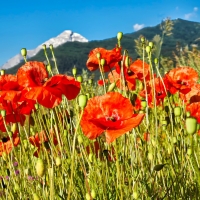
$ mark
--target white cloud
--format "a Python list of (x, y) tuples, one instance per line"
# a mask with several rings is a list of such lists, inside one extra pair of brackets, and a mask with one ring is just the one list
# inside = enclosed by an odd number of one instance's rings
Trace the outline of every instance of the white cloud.
[(185, 19), (189, 20), (191, 18), (196, 16), (196, 12), (198, 11), (198, 7), (194, 7), (193, 10), (193, 12), (186, 14), (185, 15)]
[(135, 24), (134, 26), (133, 24), (133, 28), (136, 32), (137, 31), (143, 28), (144, 26), (144, 24)]
[(189, 20), (193, 15), (194, 17), (194, 13), (187, 13), (189, 14), (185, 14), (185, 19)]
[(194, 10), (195, 12), (198, 11), (198, 7), (194, 7)]

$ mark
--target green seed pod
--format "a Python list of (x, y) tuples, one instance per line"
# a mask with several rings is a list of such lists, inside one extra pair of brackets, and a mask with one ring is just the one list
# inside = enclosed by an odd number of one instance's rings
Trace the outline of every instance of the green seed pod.
[(197, 120), (195, 118), (189, 117), (190, 118), (186, 118), (186, 130), (188, 134), (194, 134), (196, 132), (197, 128)]
[(0, 71), (0, 75), (5, 75), (5, 70), (1, 69)]
[(39, 196), (35, 193), (33, 193), (33, 200), (40, 200)]
[(78, 143), (81, 144), (83, 143), (83, 139), (81, 135), (78, 135)]
[(42, 46), (45, 51), (46, 49), (46, 44), (43, 44)]
[(100, 60), (101, 56), (102, 55), (98, 52), (96, 55), (99, 60)]
[(90, 84), (94, 83), (93, 82), (93, 79), (89, 79), (88, 82)]
[(140, 39), (142, 43), (145, 43), (145, 37), (142, 36), (141, 39)]
[(100, 61), (100, 65), (103, 66), (104, 66), (106, 61), (104, 61), (106, 60), (102, 58)]
[(90, 152), (88, 159), (89, 157), (89, 160), (92, 164), (94, 156), (92, 153), (91, 154)]
[(22, 48), (21, 50), (21, 54), (24, 58), (25, 57), (27, 56), (27, 52), (26, 48)]
[(150, 46), (146, 46), (146, 52), (149, 53), (151, 52), (151, 47)]
[(77, 76), (77, 78), (76, 78), (78, 82), (82, 83), (83, 81), (83, 77), (81, 76)]
[(109, 92), (113, 91), (114, 87), (115, 89), (116, 83), (114, 82), (110, 84), (108, 88), (108, 92)]
[(153, 42), (149, 42), (149, 45), (152, 49), (154, 44), (153, 43)]
[(48, 64), (46, 67), (47, 67), (47, 71), (50, 72), (52, 71), (52, 69), (51, 65)]
[(78, 96), (78, 104), (82, 109), (86, 106), (87, 102), (87, 96), (82, 94)]
[(133, 199), (138, 199), (138, 194), (135, 190), (133, 193)]
[(126, 56), (125, 61), (125, 66), (128, 68), (130, 65), (130, 60), (129, 56)]
[(50, 50), (53, 50), (53, 45), (51, 43), (49, 46)]
[(75, 67), (73, 67), (72, 72), (72, 73), (75, 77), (77, 73), (77, 68)]
[(192, 153), (192, 149), (190, 148), (187, 149), (187, 154), (190, 156)]
[(92, 189), (91, 192), (92, 199), (93, 197), (95, 200), (96, 196), (96, 193), (94, 189)]
[(86, 200), (90, 200), (90, 197), (89, 193), (86, 193)]
[(190, 112), (188, 110), (186, 113), (186, 117), (190, 117)]
[(176, 137), (172, 137), (172, 141), (174, 145), (175, 144), (177, 143), (177, 138)]
[(153, 156), (151, 152), (149, 152), (147, 156), (147, 157), (151, 162), (153, 160)]
[(119, 42), (122, 38), (123, 36), (123, 33), (122, 32), (118, 32), (117, 34), (117, 38)]
[(154, 61), (155, 64), (158, 64), (158, 58), (155, 58)]
[(44, 175), (45, 171), (45, 167), (44, 163), (42, 159), (38, 159), (36, 165), (36, 171), (38, 176), (42, 177)]
[(13, 123), (11, 129), (12, 133), (15, 133), (17, 129), (17, 123)]
[(4, 117), (6, 116), (6, 110), (1, 110), (1, 116)]
[(144, 100), (142, 100), (141, 103), (142, 108), (145, 109), (147, 106), (147, 102)]
[(167, 120), (162, 120), (161, 124), (163, 125), (161, 126), (167, 126), (168, 124)]
[(174, 108), (174, 115), (178, 117), (179, 116), (181, 116), (181, 108), (182, 107), (178, 106)]
[(56, 165), (56, 166), (60, 166), (61, 165), (61, 161), (60, 157), (56, 157), (55, 161)]
[(38, 110), (39, 108), (39, 104), (37, 102), (35, 105), (35, 109)]

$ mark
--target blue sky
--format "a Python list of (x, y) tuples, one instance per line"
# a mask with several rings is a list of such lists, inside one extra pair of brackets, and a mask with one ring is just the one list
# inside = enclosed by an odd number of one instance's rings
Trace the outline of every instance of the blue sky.
[(115, 37), (117, 32), (130, 33), (136, 31), (140, 28), (150, 26), (155, 26), (168, 16), (172, 19), (181, 18), (191, 21), (200, 22), (200, 0), (116, 0), (36, 0), (32, 1), (18, 0), (0, 0), (0, 66), (3, 65), (6, 61), (20, 52), (21, 48), (33, 49), (49, 39), (56, 36), (65, 30), (72, 30), (72, 31), (80, 34), (89, 40), (100, 40)]

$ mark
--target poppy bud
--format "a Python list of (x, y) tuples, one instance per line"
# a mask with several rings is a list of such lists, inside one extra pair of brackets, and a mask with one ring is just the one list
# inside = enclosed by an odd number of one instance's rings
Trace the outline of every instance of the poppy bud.
[(150, 46), (146, 46), (146, 52), (149, 53), (150, 53), (151, 49), (151, 47)]
[(125, 62), (125, 66), (128, 68), (130, 65), (130, 58), (127, 56), (126, 55)]
[(141, 39), (140, 39), (143, 44), (145, 41), (145, 37), (142, 36)]
[(83, 80), (82, 76), (78, 76), (77, 79), (78, 82), (82, 83), (83, 81)]
[(38, 110), (39, 108), (39, 104), (36, 103), (35, 105), (35, 109)]
[(21, 54), (24, 58), (25, 57), (27, 56), (27, 52), (26, 48), (22, 48), (21, 50)]
[(188, 110), (186, 113), (186, 117), (190, 117), (190, 112)]
[(100, 62), (101, 66), (104, 66), (105, 64), (105, 59), (101, 59)]
[(43, 44), (42, 46), (45, 51), (46, 49), (46, 44)]
[(122, 40), (123, 34), (122, 32), (118, 32), (117, 37), (117, 38), (120, 42), (121, 38)]
[(186, 118), (186, 130), (188, 134), (194, 134), (196, 132), (197, 126), (197, 120), (195, 118), (189, 117), (190, 118)]
[(35, 193), (33, 193), (33, 200), (40, 200), (39, 196)]
[(52, 68), (51, 69), (51, 65), (48, 64), (47, 67), (47, 71), (50, 72), (51, 72)]
[(38, 159), (36, 165), (36, 171), (38, 176), (42, 177), (43, 176), (45, 172), (45, 168), (44, 163), (42, 159)]
[(49, 46), (50, 50), (53, 50), (53, 45), (51, 43)]
[(96, 193), (94, 189), (92, 189), (91, 192), (92, 199), (93, 197), (95, 200), (96, 196)]
[(6, 116), (6, 110), (1, 110), (1, 116), (4, 117)]
[(23, 144), (25, 151), (27, 149), (28, 145), (28, 144), (27, 140), (23, 140)]
[(90, 197), (89, 193), (86, 193), (86, 200), (90, 200)]
[(133, 199), (138, 199), (138, 194), (135, 190), (133, 193)]
[(88, 82), (90, 84), (94, 83), (93, 82), (93, 79), (89, 79)]
[(158, 58), (155, 58), (154, 61), (155, 64), (158, 64)]
[(56, 166), (60, 166), (61, 165), (61, 161), (60, 157), (56, 157), (55, 164), (56, 162)]
[(16, 133), (15, 132), (17, 129), (17, 123), (13, 123), (11, 129), (12, 133)]
[(145, 88), (144, 87), (143, 83), (139, 80), (138, 81), (138, 87), (139, 91), (141, 91)]
[(174, 115), (176, 116), (180, 116), (181, 114), (181, 108), (178, 106), (174, 108)]
[(108, 92), (110, 92), (115, 88), (116, 84), (115, 82), (114, 82), (110, 84), (108, 88)]
[(79, 105), (82, 109), (86, 106), (87, 102), (87, 96), (82, 94), (78, 96), (78, 103)]
[(75, 77), (77, 73), (77, 68), (74, 66), (72, 70), (72, 73)]
[(187, 149), (187, 154), (190, 156), (192, 153), (192, 149), (190, 148)]
[(2, 152), (2, 157), (5, 162), (7, 159), (7, 154), (4, 152)]
[(101, 54), (98, 52), (96, 55), (99, 60), (100, 60)]
[(153, 43), (153, 42), (149, 42), (149, 45), (152, 49), (154, 44)]
[(5, 75), (5, 70), (1, 69), (0, 71), (0, 75)]
[(142, 108), (145, 109), (147, 106), (147, 102), (144, 100), (142, 100), (141, 103)]
[(81, 135), (78, 135), (78, 143), (81, 144), (83, 143), (83, 139)]

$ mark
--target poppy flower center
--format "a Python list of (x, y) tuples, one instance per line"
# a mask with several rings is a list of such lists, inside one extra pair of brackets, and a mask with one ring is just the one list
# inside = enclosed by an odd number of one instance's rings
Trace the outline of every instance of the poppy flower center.
[(117, 115), (119, 114), (115, 112), (114, 113), (113, 112), (111, 116), (106, 116), (106, 121), (110, 121), (115, 122), (121, 118)]
[(2, 137), (2, 142), (5, 143), (10, 139), (6, 137), (4, 137), (3, 139)]
[(187, 82), (182, 80), (178, 80), (177, 83), (183, 85), (188, 85), (188, 83)]

